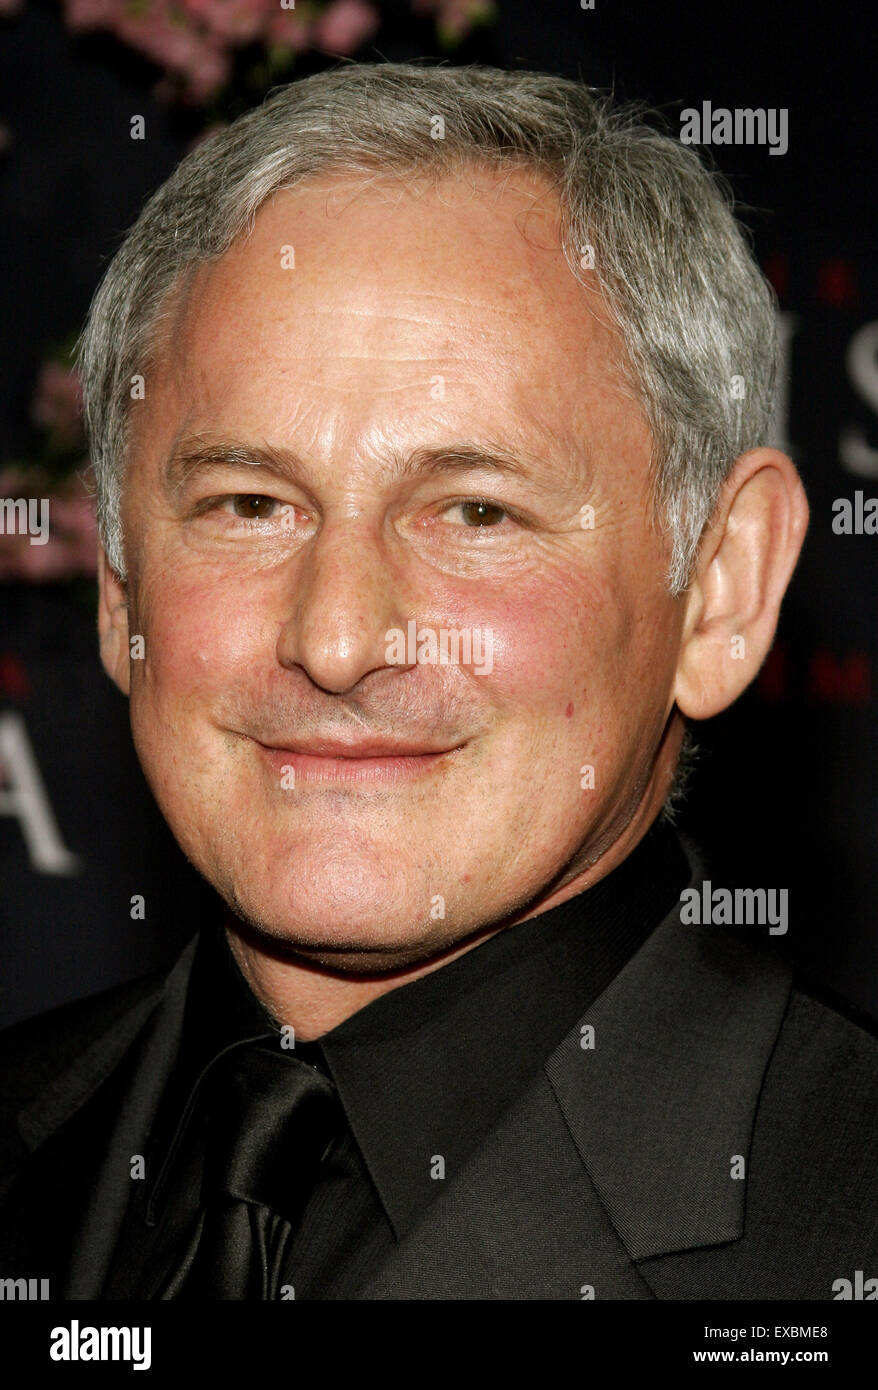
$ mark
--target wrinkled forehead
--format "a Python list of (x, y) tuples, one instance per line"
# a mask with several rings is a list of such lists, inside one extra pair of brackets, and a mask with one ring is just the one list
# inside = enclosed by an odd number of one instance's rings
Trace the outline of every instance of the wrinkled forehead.
[(183, 279), (168, 304), (166, 349), (190, 362), (211, 352), (231, 325), (242, 349), (258, 338), (267, 348), (281, 330), (312, 354), (354, 360), (393, 340), (452, 357), (480, 347), (529, 364), (532, 373), (553, 379), (585, 366), (607, 377), (631, 378), (620, 340), (593, 276), (575, 277), (562, 250), (562, 211), (556, 192), (544, 177), (530, 169), (498, 170), (470, 167), (443, 178), (421, 174), (364, 177), (341, 172), (312, 178), (274, 195), (258, 209), (253, 225), (221, 258), (194, 268)]
[(280, 445), (289, 434), (307, 452), (327, 460), (333, 452), (376, 457), (392, 447), (405, 454), (435, 429), (486, 435), (544, 456), (549, 466), (604, 453), (650, 452), (642, 412), (625, 365), (619, 337), (592, 276), (581, 283), (564, 257), (560, 206), (553, 188), (530, 172), (476, 170), (452, 179), (322, 177), (275, 195), (259, 209), (251, 229), (222, 256), (191, 271), (165, 313), (166, 336), (155, 366), (173, 389), (161, 406), (180, 432), (219, 431), (263, 436)]

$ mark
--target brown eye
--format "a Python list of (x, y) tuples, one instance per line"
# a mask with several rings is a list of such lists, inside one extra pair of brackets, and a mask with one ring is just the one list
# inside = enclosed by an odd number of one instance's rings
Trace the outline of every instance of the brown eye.
[(235, 496), (233, 504), (235, 514), (241, 518), (250, 519), (265, 519), (270, 516), (275, 503), (273, 498), (263, 495), (242, 495)]
[(490, 526), (495, 524), (505, 516), (504, 510), (498, 505), (482, 501), (469, 501), (460, 504), (462, 513), (468, 526)]

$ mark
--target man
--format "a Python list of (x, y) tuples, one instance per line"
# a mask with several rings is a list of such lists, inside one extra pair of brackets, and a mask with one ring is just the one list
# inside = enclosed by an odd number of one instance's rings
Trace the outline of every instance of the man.
[(13, 1030), (4, 1047), (9, 1097), (1, 1274), (39, 1272), (56, 1295), (82, 1299), (828, 1298), (853, 1269), (878, 1274), (875, 1163), (876, 1044), (865, 1030), (803, 992), (775, 948), (788, 923), (785, 889), (751, 890), (714, 922), (710, 886), (669, 825), (686, 725), (726, 709), (751, 681), (768, 651), (808, 521), (804, 493), (791, 460), (764, 443), (775, 378), (773, 302), (721, 190), (691, 151), (575, 84), (536, 74), (389, 65), (344, 67), (292, 85), (188, 155), (130, 231), (95, 298), (81, 353), (103, 542), (99, 623), (104, 668), (129, 697), (135, 746), (160, 806), (186, 854), (228, 904), (224, 924), (205, 923), (167, 979), (142, 981)]

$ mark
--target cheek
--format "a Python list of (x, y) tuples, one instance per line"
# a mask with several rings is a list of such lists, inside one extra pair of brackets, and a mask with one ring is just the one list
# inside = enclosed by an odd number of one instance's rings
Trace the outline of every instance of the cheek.
[(196, 714), (198, 693), (216, 695), (217, 691), (230, 690), (243, 673), (253, 669), (256, 656), (271, 638), (266, 625), (265, 608), (254, 593), (252, 579), (247, 586), (225, 586), (207, 572), (179, 569), (170, 578), (149, 579), (142, 587), (137, 614), (144, 635), (147, 659), (143, 664), (141, 693), (155, 704), (183, 704), (185, 713)]
[(492, 699), (495, 703), (542, 710), (548, 718), (569, 722), (602, 705), (616, 685), (616, 670), (622, 662), (626, 628), (625, 607), (614, 594), (612, 601), (603, 584), (577, 571), (550, 566), (522, 577), (513, 586), (479, 597), (479, 624), (493, 631), (494, 671), (490, 679)]

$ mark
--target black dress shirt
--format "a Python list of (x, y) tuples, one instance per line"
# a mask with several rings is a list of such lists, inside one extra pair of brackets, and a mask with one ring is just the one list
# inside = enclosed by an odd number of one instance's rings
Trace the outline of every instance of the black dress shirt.
[[(444, 1185), (448, 1185), (549, 1056), (674, 905), (690, 877), (690, 864), (674, 831), (658, 822), (622, 864), (589, 889), (560, 905), (494, 935), (437, 970), (383, 994), (313, 1043), (296, 1043), (295, 1057), (321, 1069), (336, 1086), (346, 1118), (345, 1130), (323, 1162), (306, 1205), (289, 1258), (287, 1298), (334, 1299), (352, 1298), (378, 1262), (413, 1226)], [(192, 971), (177, 1063), (161, 1101), (145, 1155), (146, 1181), (135, 1183), (103, 1295), (108, 1298), (155, 1298), (185, 1236), (197, 1199), (200, 1157), (188, 1121), (201, 1076), (223, 1050), (248, 1038), (276, 1037), (281, 1028), (255, 997), (240, 972), (219, 924), (202, 931)]]

